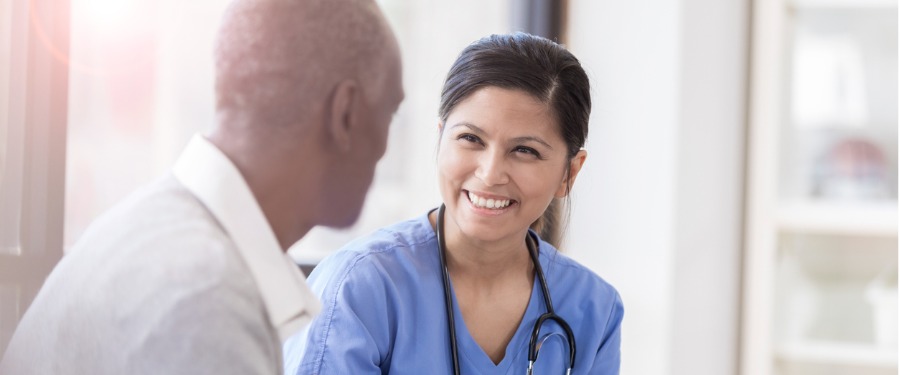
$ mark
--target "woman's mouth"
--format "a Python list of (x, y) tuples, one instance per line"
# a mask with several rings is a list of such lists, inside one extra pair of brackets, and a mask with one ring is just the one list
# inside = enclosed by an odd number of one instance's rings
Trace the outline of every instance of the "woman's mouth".
[(515, 202), (515, 200), (509, 199), (505, 199), (497, 197), (484, 197), (470, 191), (465, 191), (470, 201), (475, 207), (485, 209), (493, 209), (498, 210), (503, 209), (509, 206)]

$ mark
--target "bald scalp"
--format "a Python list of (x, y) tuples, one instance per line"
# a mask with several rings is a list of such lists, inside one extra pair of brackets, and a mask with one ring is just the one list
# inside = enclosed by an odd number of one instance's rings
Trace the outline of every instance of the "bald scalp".
[(360, 84), (364, 95), (370, 98), (379, 90), (389, 56), (396, 42), (382, 14), (373, 0), (234, 0), (226, 11), (222, 20), (214, 53), (216, 73), (216, 107), (220, 126), (280, 129), (299, 126), (308, 121), (327, 101), (338, 83), (349, 78)]

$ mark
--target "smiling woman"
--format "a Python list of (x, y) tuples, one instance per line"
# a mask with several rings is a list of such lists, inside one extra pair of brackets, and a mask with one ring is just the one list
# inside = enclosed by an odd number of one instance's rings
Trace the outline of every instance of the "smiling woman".
[[(589, 80), (577, 59), (557, 43), (528, 34), (518, 33), (482, 38), (464, 49), (448, 73), (440, 103), (440, 141), (436, 166), (442, 206), (353, 241), (323, 261), (311, 274), (308, 282), (323, 301), (324, 312), (305, 330), (285, 344), (285, 372), (289, 374), (319, 374), (526, 373), (560, 373), (567, 368), (574, 374), (618, 374), (622, 303), (616, 290), (599, 276), (561, 253), (530, 227), (546, 212), (552, 200), (567, 197), (586, 158), (584, 147), (590, 110)], [(440, 353), (437, 358), (420, 353)], [(537, 358), (537, 346), (544, 355)]]
[[(448, 209), (451, 226), (463, 231), (473, 238), (497, 240), (504, 236), (524, 236), (523, 230), (542, 216), (552, 199), (565, 197), (587, 154), (581, 150), (571, 161), (555, 114), (547, 104), (524, 91), (488, 86), (477, 90), (451, 109), (446, 119), (447, 131), (442, 129), (438, 165), (441, 192)], [(497, 201), (510, 203), (502, 207), (496, 207)], [(503, 220), (494, 219), (504, 215)]]

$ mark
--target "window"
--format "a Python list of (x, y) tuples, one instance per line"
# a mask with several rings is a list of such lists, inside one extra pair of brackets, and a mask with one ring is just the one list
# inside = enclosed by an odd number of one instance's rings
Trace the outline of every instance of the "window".
[[(166, 173), (191, 136), (208, 128), (214, 122), (212, 45), (219, 17), (227, 2), (208, 0), (185, 2), (126, 0), (0, 0), (0, 179), (0, 353), (49, 271), (92, 221), (131, 192)], [(437, 111), (440, 88), (448, 68), (465, 45), (487, 34), (509, 32), (511, 19), (527, 26), (536, 21), (520, 15), (524, 12), (534, 12), (534, 1), (418, 1), (380, 0), (380, 4), (400, 41), (403, 58), (406, 99), (394, 121), (389, 141), (389, 150), (380, 164), (361, 218), (354, 227), (343, 230), (316, 228), (290, 251), (300, 262), (313, 263), (351, 239), (396, 221), (419, 215), (440, 203), (434, 167), (437, 138)]]
[[(214, 122), (213, 97), (212, 47), (219, 16), (226, 4), (220, 1), (158, 2), (127, 0), (72, 0), (72, 68), (70, 74), (70, 95), (66, 184), (65, 245), (71, 247), (92, 220), (134, 190), (165, 173), (193, 134), (206, 130)], [(457, 55), (469, 43), (488, 34), (509, 31), (510, 1), (414, 1), (385, 0), (379, 1), (400, 42), (403, 58), (406, 99), (392, 125), (387, 153), (381, 162), (360, 219), (354, 227), (342, 230), (315, 228), (290, 251), (299, 262), (313, 263), (350, 240), (385, 225), (421, 214), (440, 203), (434, 167), (437, 138), (437, 107), (444, 76)]]
[(0, 0), (0, 109), (0, 352), (5, 351), (6, 344), (20, 318), (41, 286), (46, 276), (62, 255), (62, 211), (67, 94), (68, 6), (67, 1), (31, 0)]

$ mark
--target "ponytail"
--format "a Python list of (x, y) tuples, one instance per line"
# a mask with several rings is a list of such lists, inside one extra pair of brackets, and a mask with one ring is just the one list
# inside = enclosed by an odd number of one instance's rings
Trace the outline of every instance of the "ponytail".
[(562, 222), (562, 214), (564, 203), (562, 198), (553, 198), (553, 199), (543, 213), (535, 222), (531, 224), (531, 229), (538, 233), (541, 239), (549, 243), (559, 250), (560, 248), (564, 234)]

